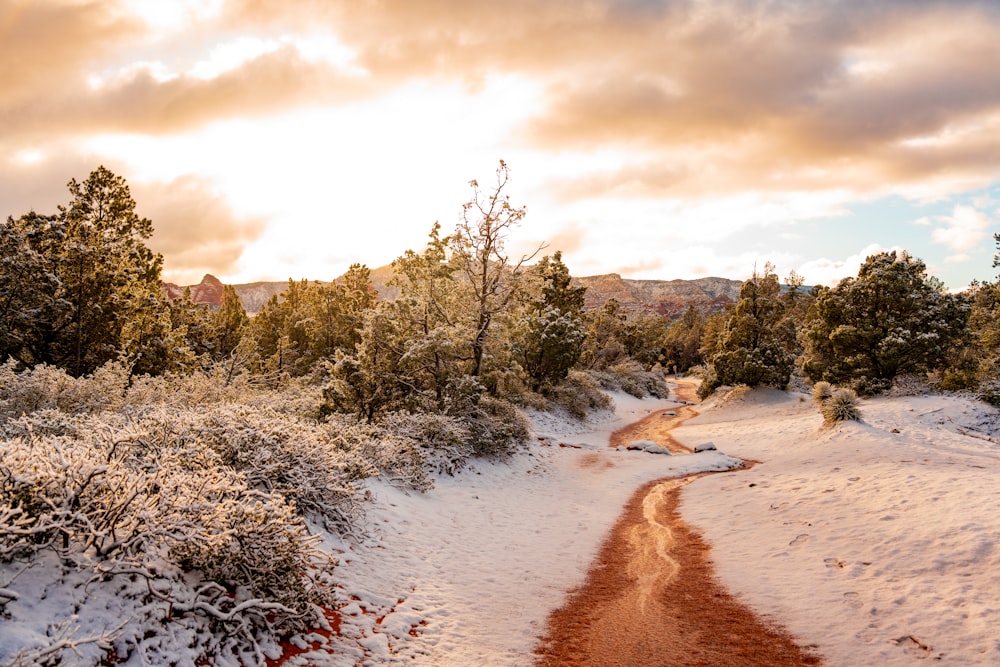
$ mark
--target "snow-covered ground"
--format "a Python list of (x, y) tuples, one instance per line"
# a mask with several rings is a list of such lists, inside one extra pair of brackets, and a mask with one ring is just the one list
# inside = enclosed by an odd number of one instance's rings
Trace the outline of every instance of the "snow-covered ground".
[[(824, 429), (817, 409), (806, 395), (760, 390), (701, 406), (702, 414), (673, 433), (689, 447), (710, 440), (728, 455), (763, 461), (752, 469), (706, 476), (684, 488), (682, 515), (707, 536), (721, 581), (759, 612), (789, 629), (803, 645), (814, 646), (832, 667), (866, 664), (911, 665), (923, 658), (955, 665), (1000, 665), (1000, 446), (989, 439), (996, 431), (994, 411), (979, 403), (954, 397), (928, 396), (863, 401), (864, 422)], [(698, 470), (729, 467), (733, 461), (720, 453), (668, 457), (606, 448), (611, 430), (671, 404), (616, 396), (615, 420), (581, 427), (535, 414), (535, 429), (553, 445), (536, 447), (510, 465), (476, 464), (476, 469), (454, 478), (439, 478), (433, 492), (416, 495), (373, 484), (372, 540), (347, 550), (338, 573), (356, 604), (345, 609), (344, 633), (357, 639), (356, 651), (333, 659), (331, 664), (528, 665), (548, 613), (564, 601), (567, 591), (581, 583), (602, 541), (631, 493), (647, 480)], [(582, 445), (580, 449), (558, 447), (559, 442)]]
[(457, 477), (437, 477), (434, 489), (426, 493), (405, 492), (379, 483), (371, 485), (376, 504), (369, 514), (370, 539), (362, 545), (329, 544), (344, 551), (337, 573), (352, 604), (344, 608), (342, 632), (356, 647), (347, 654), (327, 659), (334, 665), (523, 666), (533, 663), (532, 650), (543, 631), (548, 613), (562, 604), (568, 590), (582, 583), (598, 548), (633, 491), (649, 480), (704, 470), (727, 470), (741, 463), (718, 452), (673, 456), (609, 449), (610, 432), (655, 410), (677, 405), (669, 401), (640, 401), (624, 394), (615, 394), (616, 414), (601, 422), (583, 425), (541, 414), (532, 415), (535, 431), (544, 442), (508, 464), (477, 463)]
[(722, 583), (766, 616), (781, 621), (802, 644), (815, 645), (831, 667), (859, 665), (914, 665), (921, 658), (952, 665), (1000, 665), (1000, 446), (996, 441), (995, 411), (977, 402), (946, 396), (883, 398), (862, 402), (863, 422), (823, 430), (821, 417), (806, 396), (759, 390), (719, 405), (702, 407), (702, 414), (673, 432), (680, 442), (690, 444), (709, 438), (730, 455), (764, 461), (751, 470), (704, 477), (684, 488), (681, 512), (712, 544), (712, 556)]
[[(702, 414), (673, 432), (688, 447), (712, 440), (720, 451), (674, 456), (609, 449), (610, 432), (674, 403), (614, 395), (616, 413), (583, 425), (544, 414), (530, 414), (538, 441), (505, 465), (477, 462), (456, 477), (438, 476), (429, 492), (404, 491), (374, 479), (367, 482), (372, 498), (366, 521), (367, 537), (358, 544), (324, 534), (323, 547), (339, 555), (341, 638), (312, 637), (323, 651), (307, 651), (285, 664), (528, 667), (548, 614), (564, 602), (568, 591), (583, 582), (603, 540), (635, 490), (650, 480), (704, 470), (723, 470), (687, 485), (682, 492), (682, 513), (708, 540), (722, 582), (759, 612), (788, 628), (803, 645), (815, 647), (831, 667), (862, 665), (911, 665), (924, 658), (954, 665), (999, 665), (1000, 661), (1000, 453), (996, 412), (979, 403), (947, 395), (881, 399), (862, 402), (863, 421), (827, 429), (808, 396), (758, 389), (713, 400), (699, 408)], [(47, 570), (39, 565), (11, 583), (0, 579), (0, 595), (17, 595), (16, 587), (38, 586), (44, 593), (30, 609), (24, 592), (13, 616), (0, 619), (0, 637), (75, 629), (78, 637), (124, 620), (113, 596), (92, 595), (66, 626), (51, 624), (73, 602), (60, 597), (57, 582), (37, 580)], [(739, 472), (734, 456), (763, 462)]]

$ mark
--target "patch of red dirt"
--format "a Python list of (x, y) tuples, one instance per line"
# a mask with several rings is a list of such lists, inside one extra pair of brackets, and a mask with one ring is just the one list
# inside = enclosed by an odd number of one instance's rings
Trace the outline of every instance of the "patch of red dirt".
[[(321, 650), (324, 646), (323, 642), (315, 641), (305, 648), (298, 647), (285, 640), (279, 644), (283, 651), (281, 658), (265, 660), (266, 667), (281, 667), (294, 657), (313, 651)], [(328, 640), (334, 637), (340, 636), (342, 619), (340, 614), (333, 610), (325, 609), (324, 614), (330, 627), (330, 631), (323, 628), (314, 628), (309, 631)]]
[(536, 649), (537, 667), (634, 667), (721, 666), (774, 667), (821, 665), (821, 658), (800, 648), (786, 630), (761, 620), (755, 613), (728, 593), (715, 578), (706, 542), (680, 518), (677, 509), (680, 485), (666, 492), (657, 509), (656, 523), (670, 527), (671, 539), (667, 552), (677, 569), (646, 595), (635, 595), (638, 588), (647, 586), (642, 574), (650, 569), (640, 562), (650, 551), (635, 549), (630, 537), (636, 527), (648, 523), (643, 514), (644, 499), (660, 482), (653, 482), (637, 491), (605, 542), (584, 586), (572, 593), (567, 603), (548, 617), (547, 632)]
[[(729, 594), (715, 578), (708, 544), (679, 516), (678, 505), (683, 479), (653, 481), (635, 492), (603, 545), (582, 587), (572, 593), (564, 606), (550, 614), (546, 631), (535, 651), (537, 667), (656, 667), (699, 666), (784, 667), (822, 664), (821, 658), (798, 646), (786, 630), (761, 619), (752, 610)], [(657, 412), (612, 434), (612, 447), (640, 439), (651, 440), (676, 452), (690, 451), (674, 439), (669, 431), (698, 412), (691, 406), (681, 406), (674, 417)], [(695, 385), (683, 385), (676, 393), (685, 400), (694, 402)]]

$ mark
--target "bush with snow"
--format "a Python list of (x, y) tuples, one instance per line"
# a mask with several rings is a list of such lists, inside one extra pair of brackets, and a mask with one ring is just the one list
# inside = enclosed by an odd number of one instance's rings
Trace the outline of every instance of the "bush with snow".
[[(111, 363), (80, 379), (44, 365), (18, 374), (10, 363), (0, 367), (0, 617), (0, 664), (56, 663), (72, 658), (75, 664), (97, 664), (108, 656), (154, 665), (186, 655), (182, 661), (221, 664), (259, 664), (276, 654), (279, 637), (324, 623), (321, 607), (333, 605), (333, 559), (318, 546), (306, 523), (307, 517), (343, 534), (360, 533), (364, 493), (359, 480), (378, 473), (359, 444), (371, 435), (314, 419), (318, 391), (304, 399), (224, 381), (210, 373), (185, 377), (139, 378), (126, 391), (127, 369)], [(39, 634), (38, 613), (45, 617), (46, 632)]]
[(822, 408), (822, 405), (833, 395), (833, 387), (829, 382), (823, 381), (814, 382), (811, 392), (811, 396), (818, 407)]
[(60, 368), (43, 364), (22, 372), (17, 372), (17, 362), (10, 359), (0, 367), (0, 421), (45, 409), (55, 409), (68, 413), (90, 412), (101, 410), (117, 410), (122, 406), (129, 379), (129, 369), (118, 362), (109, 362), (90, 375), (75, 379)]
[(832, 425), (844, 421), (861, 421), (858, 395), (850, 388), (841, 388), (833, 391), (831, 395), (821, 403), (820, 410), (826, 425)]
[(638, 398), (649, 396), (664, 398), (669, 397), (669, 389), (662, 371), (647, 370), (635, 361), (627, 361), (610, 366), (604, 371), (590, 371), (591, 375), (595, 378), (602, 388), (611, 391), (623, 391)]
[(60, 585), (76, 601), (72, 609), (54, 608), (51, 623), (71, 623), (114, 591), (126, 618), (115, 618), (96, 636), (119, 657), (141, 655), (147, 661), (178, 637), (178, 626), (201, 628), (176, 649), (191, 649), (202, 659), (246, 654), (261, 662), (263, 646), (280, 633), (302, 628), (318, 619), (317, 604), (331, 604), (330, 557), (318, 550), (301, 517), (283, 495), (252, 489), (246, 476), (223, 464), (212, 450), (169, 432), (105, 422), (93, 417), (77, 417), (71, 432), (61, 435), (35, 434), (30, 423), (22, 425), (28, 434), (6, 439), (0, 447), (0, 587), (12, 593), (2, 607), (8, 619), (0, 633), (0, 661), (31, 662), (30, 657), (52, 652), (53, 661), (78, 643), (71, 632), (40, 638), (19, 631), (21, 618), (43, 603), (47, 591), (17, 577), (33, 567), (37, 576)]
[(563, 409), (577, 419), (583, 419), (594, 412), (610, 410), (613, 405), (611, 398), (602, 390), (598, 381), (593, 374), (579, 371), (570, 371), (566, 379), (553, 387), (547, 394), (548, 404)]

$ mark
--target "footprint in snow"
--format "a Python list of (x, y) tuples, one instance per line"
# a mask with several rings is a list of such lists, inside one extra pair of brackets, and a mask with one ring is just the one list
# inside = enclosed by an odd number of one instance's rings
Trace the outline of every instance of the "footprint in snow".
[(854, 591), (850, 592), (844, 593), (844, 602), (850, 607), (856, 609), (860, 609), (864, 604), (860, 597), (860, 594)]

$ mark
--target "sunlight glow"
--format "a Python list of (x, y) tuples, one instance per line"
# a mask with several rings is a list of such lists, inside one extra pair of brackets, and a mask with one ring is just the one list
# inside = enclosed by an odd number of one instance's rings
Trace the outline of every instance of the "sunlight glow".
[(45, 160), (47, 156), (44, 152), (38, 149), (23, 149), (14, 154), (13, 159), (14, 162), (22, 165), (30, 165), (39, 163)]
[(261, 56), (278, 50), (282, 46), (281, 42), (272, 39), (264, 40), (254, 37), (243, 37), (236, 40), (216, 45), (211, 51), (207, 59), (199, 61), (186, 73), (190, 76), (205, 80), (212, 79), (228, 71), (235, 70), (245, 63), (253, 60)]
[(100, 73), (91, 73), (87, 78), (88, 87), (93, 91), (97, 91), (116, 82), (128, 80), (146, 74), (159, 83), (169, 81), (177, 78), (178, 74), (170, 70), (165, 63), (158, 61), (138, 61), (121, 68), (107, 70)]
[(206, 20), (218, 15), (224, 4), (224, 0), (125, 0), (124, 5), (129, 13), (137, 16), (147, 24), (153, 32), (167, 31), (179, 31), (195, 21)]

